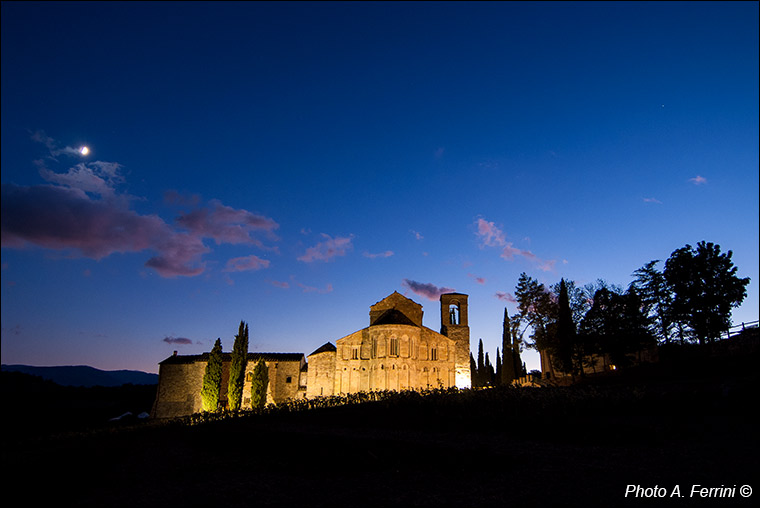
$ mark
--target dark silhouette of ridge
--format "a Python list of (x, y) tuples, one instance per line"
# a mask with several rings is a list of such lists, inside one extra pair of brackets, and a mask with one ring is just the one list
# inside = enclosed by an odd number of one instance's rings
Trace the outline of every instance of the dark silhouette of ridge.
[(158, 383), (158, 375), (140, 371), (126, 370), (105, 371), (87, 366), (47, 366), (43, 367), (23, 365), (8, 365), (2, 364), (1, 369), (6, 372), (19, 372), (36, 376), (63, 386), (74, 386), (91, 387), (95, 386), (114, 387), (126, 384), (143, 385), (154, 385)]

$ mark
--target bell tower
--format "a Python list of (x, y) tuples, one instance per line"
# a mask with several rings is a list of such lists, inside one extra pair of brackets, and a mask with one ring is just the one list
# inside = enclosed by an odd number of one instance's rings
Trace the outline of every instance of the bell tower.
[(460, 388), (471, 388), (470, 355), (470, 332), (468, 322), (468, 295), (457, 293), (447, 293), (440, 296), (441, 308), (441, 334), (456, 342), (456, 354), (455, 358), (456, 370), (456, 386)]

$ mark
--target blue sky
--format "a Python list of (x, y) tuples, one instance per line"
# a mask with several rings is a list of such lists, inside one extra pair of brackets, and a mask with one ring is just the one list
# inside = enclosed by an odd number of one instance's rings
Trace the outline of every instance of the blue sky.
[[(369, 306), (396, 290), (424, 305), (426, 327), (440, 328), (438, 293), (447, 289), (469, 294), (472, 350), (481, 337), (492, 356), (500, 345), (503, 310), (516, 311), (511, 299), (521, 271), (550, 285), (564, 277), (582, 285), (600, 278), (625, 287), (638, 267), (705, 239), (733, 252), (739, 276), (751, 278), (746, 301), (734, 314), (734, 323), (758, 320), (758, 2), (314, 3), (2, 2), (2, 362), (36, 365), (78, 365), (157, 372), (159, 362), (172, 353), (195, 354), (209, 350), (218, 336), (229, 351), (240, 320), (250, 324), (250, 351), (309, 352), (368, 325)], [(524, 355), (529, 369), (540, 367), (535, 352)]]

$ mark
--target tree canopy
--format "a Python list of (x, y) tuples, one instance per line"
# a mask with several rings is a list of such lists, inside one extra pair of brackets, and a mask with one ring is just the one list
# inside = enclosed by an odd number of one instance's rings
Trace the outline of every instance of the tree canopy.
[(680, 321), (688, 326), (691, 337), (702, 343), (716, 339), (731, 326), (730, 317), (731, 309), (739, 306), (746, 296), (746, 287), (751, 279), (736, 277), (737, 270), (732, 261), (732, 251), (722, 254), (719, 245), (702, 241), (694, 248), (689, 244), (673, 252), (665, 264), (663, 276), (673, 293), (672, 314), (675, 320)]

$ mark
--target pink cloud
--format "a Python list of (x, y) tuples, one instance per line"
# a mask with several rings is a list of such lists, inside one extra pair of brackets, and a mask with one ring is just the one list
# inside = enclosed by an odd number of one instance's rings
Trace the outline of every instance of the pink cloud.
[(228, 260), (225, 271), (229, 272), (250, 271), (258, 270), (270, 267), (270, 261), (262, 259), (254, 255), (243, 257), (239, 257)]
[(406, 287), (416, 294), (431, 300), (438, 300), (442, 294), (454, 292), (454, 289), (446, 287), (438, 287), (430, 283), (422, 283), (408, 279), (404, 279), (401, 284)]
[(394, 255), (393, 251), (389, 250), (381, 253), (373, 253), (365, 252), (363, 253), (364, 257), (366, 257), (371, 259), (380, 258), (385, 258), (390, 257)]
[(481, 218), (476, 221), (477, 230), (476, 233), (481, 240), (482, 244), (481, 246), (503, 246), (506, 242), (504, 232), (492, 222), (487, 221)]
[(515, 248), (511, 242), (505, 245), (500, 256), (504, 259), (511, 261), (514, 260), (515, 256), (521, 256), (532, 262), (536, 263), (539, 269), (543, 271), (552, 271), (556, 263), (556, 260), (544, 260), (535, 255), (532, 251)]
[(538, 265), (539, 269), (546, 272), (555, 270), (554, 269), (556, 264), (556, 260), (541, 260)]
[(478, 277), (470, 273), (468, 273), (468, 275), (469, 277), (474, 279), (477, 283), (482, 285), (486, 283), (486, 279), (482, 277)]
[(325, 294), (330, 293), (334, 290), (332, 284), (326, 284), (325, 288), (321, 289), (313, 286), (308, 286), (302, 283), (296, 282), (296, 285), (301, 288), (304, 293), (310, 293), (315, 292), (319, 294)]
[(696, 185), (700, 185), (705, 184), (707, 183), (707, 179), (699, 175), (695, 177), (688, 180)]
[[(156, 215), (141, 215), (128, 208), (129, 199), (110, 193), (110, 183), (106, 179), (86, 178), (86, 172), (80, 167), (56, 179), (51, 172), (48, 177), (60, 184), (25, 187), (2, 183), (2, 225), (0, 236), (3, 248), (22, 248), (33, 245), (49, 249), (67, 251), (71, 254), (99, 260), (115, 253), (132, 253), (152, 250), (157, 253), (144, 264), (163, 277), (196, 276), (206, 271), (202, 256), (212, 251), (203, 244), (203, 236), (213, 238), (216, 242), (261, 244), (250, 235), (260, 230), (268, 235), (279, 226), (272, 220), (243, 210), (236, 210), (214, 201), (210, 208), (193, 211), (179, 219), (188, 232), (178, 231)], [(265, 267), (264, 260), (239, 258), (227, 267), (231, 270), (251, 269)], [(88, 191), (106, 198), (96, 200)], [(119, 170), (114, 165), (101, 171)]]
[(224, 205), (217, 200), (212, 200), (209, 208), (200, 208), (177, 217), (177, 223), (195, 235), (213, 239), (218, 244), (226, 243), (233, 244), (251, 244), (263, 247), (262, 242), (251, 235), (257, 232), (262, 232), (269, 234), (270, 238), (277, 238), (272, 233), (280, 226), (274, 220), (245, 210), (235, 209)]
[(290, 288), (290, 284), (288, 282), (274, 281), (269, 281), (270, 284), (276, 287), (283, 288), (281, 289), (286, 289)]
[(326, 234), (321, 234), (326, 240), (312, 247), (309, 247), (303, 255), (297, 258), (300, 261), (306, 262), (323, 261), (327, 262), (339, 256), (343, 256), (353, 247), (352, 244), (353, 235), (346, 237), (339, 237), (333, 238)]
[(509, 293), (501, 292), (496, 292), (494, 296), (500, 300), (512, 303), (517, 303), (517, 301), (513, 295)]

